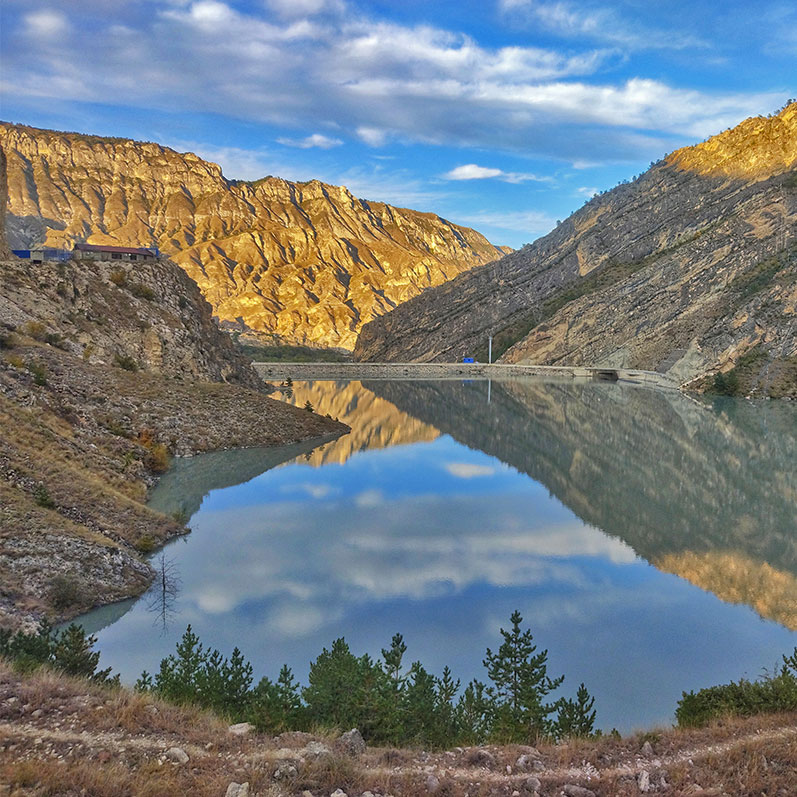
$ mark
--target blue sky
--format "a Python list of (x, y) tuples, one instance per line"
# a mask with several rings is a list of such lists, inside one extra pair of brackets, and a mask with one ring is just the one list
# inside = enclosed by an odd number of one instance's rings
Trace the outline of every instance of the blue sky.
[(270, 174), (347, 185), (356, 195), (430, 211), (481, 230), (495, 242), (518, 246), (540, 236), (598, 191), (639, 173), (667, 152), (720, 131), (751, 115), (774, 112), (797, 92), (797, 6), (790, 0), (750, 2), (613, 0), (472, 0), (350, 2), (341, 0), (2, 0), (0, 118), (32, 125), (152, 140), (217, 161), (230, 179), (253, 179)]

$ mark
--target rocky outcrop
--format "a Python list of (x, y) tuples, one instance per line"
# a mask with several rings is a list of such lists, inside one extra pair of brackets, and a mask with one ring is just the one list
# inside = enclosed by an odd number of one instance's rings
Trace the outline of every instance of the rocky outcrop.
[(171, 456), (232, 447), (297, 445), (301, 452), (348, 430), (343, 424), (269, 398), (250, 364), (216, 324), (195, 283), (170, 260), (141, 264), (72, 261), (35, 263), (17, 259), (0, 263), (0, 602), (0, 626), (29, 623), (38, 618), (64, 619), (96, 606), (141, 594), (154, 573), (142, 556), (177, 534), (185, 533), (188, 506), (182, 503), (166, 513), (145, 504), (149, 488), (169, 465)]
[[(766, 394), (772, 379), (797, 359), (797, 102), (772, 117), (752, 119), (697, 146), (679, 150), (635, 179), (591, 200), (548, 235), (494, 263), (474, 269), (437, 288), (432, 289), (362, 328), (354, 354), (359, 360), (455, 360), (470, 354), (486, 361), (488, 336), (494, 335), (494, 353), (509, 363), (600, 365), (657, 370), (685, 383), (718, 370), (729, 370), (754, 348), (764, 353), (752, 384)], [(777, 390), (797, 396), (797, 379)]]
[(8, 154), (9, 230), (12, 242), (21, 248), (36, 244), (70, 248), (75, 241), (157, 247), (173, 258), (198, 285), (220, 319), (236, 327), (275, 335), (284, 341), (351, 349), (361, 325), (423, 291), (504, 253), (479, 234), (434, 215), (355, 198), (347, 189), (317, 182), (295, 183), (271, 176), (251, 183), (226, 180), (218, 165), (154, 144), (34, 129), (17, 125), (1, 124), (0, 142)]
[(89, 363), (210, 381), (227, 381), (262, 390), (262, 382), (253, 371), (251, 364), (237, 349), (227, 334), (221, 331), (212, 316), (212, 311), (195, 284), (182, 270), (166, 259), (148, 263), (97, 262), (71, 261), (64, 263), (49, 260), (36, 265), (26, 260), (16, 259), (2, 264), (3, 285), (0, 291), (0, 323), (43, 341), (57, 342), (59, 348)]

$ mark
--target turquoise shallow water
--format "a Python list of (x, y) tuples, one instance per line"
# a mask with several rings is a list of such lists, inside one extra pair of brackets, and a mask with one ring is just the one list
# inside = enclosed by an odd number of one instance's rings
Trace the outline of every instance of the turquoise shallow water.
[(447, 663), (461, 680), (486, 677), (480, 660), (516, 607), (542, 647), (548, 648), (551, 673), (565, 673), (565, 693), (584, 681), (596, 698), (599, 726), (624, 730), (671, 722), (680, 691), (759, 673), (797, 645), (797, 407), (730, 401), (707, 407), (680, 396), (606, 384), (375, 381), (371, 382), (297, 384), (285, 399), (346, 420), (353, 432), (336, 441), (275, 449), (220, 452), (178, 462), (151, 497), (154, 507), (190, 513), (191, 535), (171, 544), (153, 560), (167, 562), (172, 588), (166, 596), (158, 583), (142, 599), (99, 610), (82, 619), (98, 636), (103, 662), (131, 681), (144, 669), (154, 670), (190, 622), (205, 643), (228, 653), (236, 644), (254, 664), (256, 674), (274, 676), (284, 662), (304, 681), (310, 660), (335, 638), (344, 635), (355, 652), (376, 655), (399, 630), (408, 644), (408, 661), (418, 659), (438, 674)]

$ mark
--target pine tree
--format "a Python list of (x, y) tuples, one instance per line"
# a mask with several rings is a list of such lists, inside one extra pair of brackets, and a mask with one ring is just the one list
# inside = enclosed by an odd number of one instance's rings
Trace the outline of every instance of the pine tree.
[(593, 735), (596, 712), (594, 708), (594, 698), (591, 696), (582, 682), (577, 690), (576, 699), (562, 698), (558, 703), (558, 715), (556, 724), (555, 735), (561, 738), (574, 737), (587, 738)]
[(499, 629), (504, 640), (495, 654), (488, 648), (483, 662), (493, 686), (487, 689), (486, 693), (491, 703), (491, 735), (501, 742), (533, 742), (552, 731), (552, 724), (548, 717), (556, 708), (556, 704), (545, 703), (543, 698), (561, 685), (565, 677), (551, 679), (547, 674), (547, 649), (538, 653), (530, 630), (521, 631), (522, 616), (516, 610), (510, 617), (512, 627), (510, 631)]
[(440, 746), (444, 746), (454, 741), (458, 734), (458, 725), (454, 700), (460, 687), (460, 679), (454, 680), (449, 667), (445, 665), (442, 678), (437, 678), (436, 712), (439, 729)]
[(481, 744), (487, 737), (490, 725), (490, 715), (491, 702), (486, 693), (485, 685), (474, 678), (466, 687), (456, 707), (456, 722), (461, 742), (465, 744)]
[(94, 651), (93, 647), (97, 640), (95, 636), (87, 636), (83, 628), (73, 622), (65, 630), (55, 637), (52, 652), (52, 661), (54, 666), (69, 675), (85, 677), (100, 683), (118, 682), (118, 675), (115, 679), (110, 678), (111, 668), (97, 671), (100, 655), (100, 651)]
[(383, 667), (386, 677), (385, 688), (381, 707), (382, 719), (380, 733), (384, 740), (393, 743), (399, 743), (404, 736), (405, 708), (404, 702), (408, 679), (402, 670), (403, 658), (407, 648), (402, 635), (397, 633), (392, 637), (390, 649), (382, 649)]
[(300, 687), (291, 670), (286, 664), (281, 669), (276, 683), (264, 676), (251, 693), (251, 720), (258, 730), (276, 734), (291, 730), (301, 730), (307, 727), (306, 711), (301, 699)]
[(436, 702), (436, 678), (428, 673), (418, 660), (412, 664), (405, 694), (404, 707), (403, 741), (423, 745), (436, 743), (434, 729)]

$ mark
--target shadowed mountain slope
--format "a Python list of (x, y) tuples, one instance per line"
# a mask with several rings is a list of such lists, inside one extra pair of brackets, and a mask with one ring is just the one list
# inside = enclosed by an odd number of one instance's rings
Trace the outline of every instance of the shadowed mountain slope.
[(746, 355), (755, 352), (757, 364), (750, 387), (774, 395), (797, 394), (797, 103), (793, 103), (773, 117), (751, 119), (699, 145), (677, 151), (635, 179), (591, 200), (545, 237), (497, 261), (472, 270), (439, 287), (432, 289), (362, 328), (354, 357), (374, 361), (447, 361), (473, 354), (486, 361), (488, 335), (495, 336), (494, 354), (511, 363), (625, 366), (660, 371), (684, 383), (718, 370), (728, 371)]

